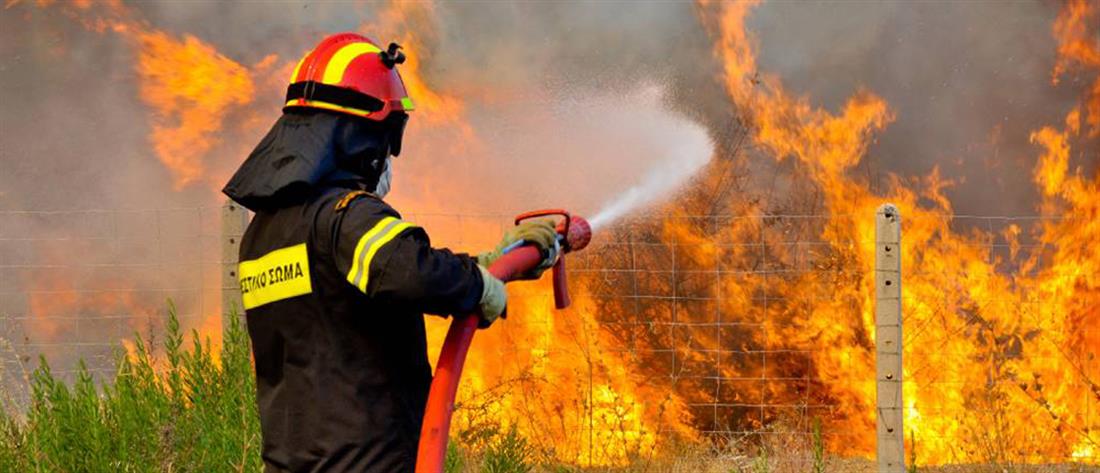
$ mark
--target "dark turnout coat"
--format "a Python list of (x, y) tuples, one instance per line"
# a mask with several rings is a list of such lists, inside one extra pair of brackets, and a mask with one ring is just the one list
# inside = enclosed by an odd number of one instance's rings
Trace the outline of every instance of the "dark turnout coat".
[(425, 231), (401, 219), (395, 210), (373, 195), (344, 186), (313, 183), (307, 196), (295, 200), (282, 196), (276, 205), (261, 205), (271, 201), (248, 196), (248, 180), (237, 175), (225, 191), (257, 212), (241, 241), (239, 272), (242, 296), (254, 353), (266, 472), (410, 472), (414, 469), (418, 438), (431, 377), (427, 356), (423, 313), (452, 314), (473, 312), (480, 301), (483, 283), (474, 257), (433, 248)]

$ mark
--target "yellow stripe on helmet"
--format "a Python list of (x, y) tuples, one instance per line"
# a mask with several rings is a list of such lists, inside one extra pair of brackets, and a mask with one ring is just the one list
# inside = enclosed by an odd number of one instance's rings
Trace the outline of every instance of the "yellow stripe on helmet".
[(293, 71), (292, 75), (289, 81), (292, 84), (298, 82), (297, 78), (301, 68), (303, 65), (306, 59), (309, 55), (302, 58), (297, 64)]
[(343, 81), (343, 76), (349, 64), (355, 59), (361, 55), (371, 53), (377, 53), (381, 51), (379, 48), (372, 44), (364, 42), (355, 42), (342, 47), (337, 52), (333, 54), (326, 67), (321, 81), (326, 84), (336, 85)]

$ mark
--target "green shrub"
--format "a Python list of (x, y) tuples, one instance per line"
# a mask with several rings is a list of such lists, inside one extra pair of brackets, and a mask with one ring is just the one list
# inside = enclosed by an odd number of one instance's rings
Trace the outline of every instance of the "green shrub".
[(150, 342), (136, 335), (134, 355), (128, 357), (120, 348), (116, 353), (118, 369), (113, 379), (98, 389), (83, 361), (72, 387), (56, 378), (43, 357), (30, 379), (31, 400), (24, 419), (12, 414), (13, 405), (0, 409), (0, 471), (71, 472), (144, 472), (171, 471), (188, 472), (257, 471), (261, 470), (259, 421), (254, 400), (255, 382), (251, 365), (249, 341), (239, 317), (234, 316), (225, 333), (220, 358), (213, 353), (208, 340), (203, 341), (195, 331), (190, 349), (183, 349), (183, 336), (173, 307), (170, 303), (163, 363), (158, 366), (151, 354)]
[(466, 460), (464, 452), (458, 447), (454, 441), (448, 442), (444, 465), (444, 473), (460, 473), (466, 470)]
[(815, 416), (813, 423), (812, 449), (813, 457), (813, 473), (825, 473), (825, 450), (822, 430), (821, 419), (816, 417)]
[(528, 473), (532, 470), (531, 461), (533, 452), (528, 442), (517, 433), (514, 426), (504, 434), (499, 436), (489, 444), (485, 452), (482, 467), (482, 473)]

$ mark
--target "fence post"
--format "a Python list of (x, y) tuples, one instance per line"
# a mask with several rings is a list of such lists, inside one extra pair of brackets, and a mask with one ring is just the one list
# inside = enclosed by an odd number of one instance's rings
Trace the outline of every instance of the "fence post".
[(900, 215), (895, 205), (887, 203), (877, 208), (875, 220), (875, 278), (876, 372), (877, 460), (879, 473), (901, 473), (905, 471), (904, 451), (902, 368), (901, 239)]
[(221, 246), (222, 250), (221, 261), (221, 309), (223, 330), (228, 327), (231, 314), (243, 315), (239, 280), (237, 272), (238, 254), (241, 239), (248, 222), (248, 210), (228, 199), (221, 209)]

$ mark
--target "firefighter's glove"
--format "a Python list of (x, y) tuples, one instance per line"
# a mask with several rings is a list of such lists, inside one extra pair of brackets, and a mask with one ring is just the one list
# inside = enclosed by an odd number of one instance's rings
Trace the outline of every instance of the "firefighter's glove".
[(479, 269), (481, 273), (483, 282), (483, 289), (479, 307), (479, 312), (480, 318), (478, 327), (483, 329), (488, 327), (498, 318), (506, 318), (506, 314), (507, 292), (506, 294), (504, 283), (491, 274), (484, 266), (478, 265)]
[(503, 255), (504, 251), (520, 241), (538, 246), (544, 257), (539, 266), (515, 278), (521, 280), (531, 280), (538, 279), (546, 269), (550, 268), (557, 258), (557, 254), (560, 249), (557, 239), (557, 234), (553, 220), (548, 219), (525, 221), (507, 231), (498, 245), (491, 251), (479, 254), (477, 258), (480, 265), (488, 267)]

